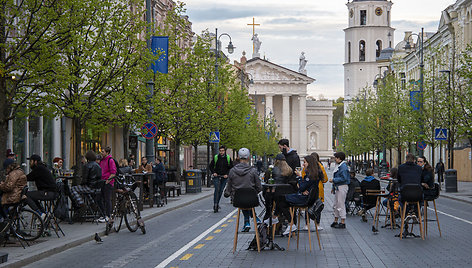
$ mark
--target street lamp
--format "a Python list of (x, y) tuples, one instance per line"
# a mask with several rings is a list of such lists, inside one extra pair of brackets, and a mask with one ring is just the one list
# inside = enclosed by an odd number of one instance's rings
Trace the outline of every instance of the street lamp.
[[(424, 127), (422, 119), (423, 111), (423, 79), (424, 67), (423, 54), (424, 56), (423, 48), (424, 28), (422, 28), (421, 31), (421, 36), (417, 34), (414, 33), (410, 35), (416, 35), (418, 38), (419, 43), (420, 41), (420, 48), (419, 52), (420, 56), (419, 60), (420, 68), (420, 108), (419, 106), (420, 112), (420, 136), (422, 137), (424, 134)], [(410, 38), (408, 38), (404, 48), (407, 50), (411, 49), (411, 45), (409, 39)], [(424, 156), (424, 150), (419, 150), (419, 156)]]
[[(448, 169), (452, 169), (453, 167), (453, 163), (452, 159), (453, 157), (451, 153), (452, 149), (451, 130), (451, 109), (450, 104), (451, 106), (451, 101), (448, 101), (448, 131), (447, 135), (448, 149)], [(440, 73), (444, 74), (447, 73), (448, 75), (448, 96), (451, 96), (451, 71), (449, 70), (440, 70)]]

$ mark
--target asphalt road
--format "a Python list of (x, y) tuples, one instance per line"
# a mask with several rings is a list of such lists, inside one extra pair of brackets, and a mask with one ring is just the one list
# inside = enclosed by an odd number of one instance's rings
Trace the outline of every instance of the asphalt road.
[[(123, 225), (121, 231), (102, 238), (105, 241), (101, 244), (90, 242), (44, 259), (26, 267), (198, 267), (356, 267), (430, 267), (472, 267), (472, 204), (443, 198), (437, 200), (442, 236), (440, 238), (436, 222), (429, 222), (428, 236), (424, 242), (419, 238), (409, 238), (402, 241), (395, 237), (399, 230), (381, 229), (378, 234), (373, 234), (371, 230), (372, 218), (366, 223), (361, 222), (359, 216), (349, 216), (346, 221), (347, 227), (344, 231), (328, 227), (332, 221), (332, 204), (333, 196), (327, 192), (321, 225), (324, 229), (320, 234), (323, 250), (319, 251), (316, 235), (312, 234), (312, 252), (308, 245), (308, 236), (306, 231), (300, 233), (300, 247), (296, 251), (296, 239), (291, 242), (290, 249), (282, 252), (265, 250), (260, 253), (245, 250), (254, 236), (253, 232), (239, 235), (237, 251), (233, 255), (232, 250), (235, 224), (234, 209), (227, 199), (223, 199), (221, 213), (212, 213), (212, 196), (177, 210), (172, 211), (154, 218), (146, 223), (147, 234), (131, 233)], [(287, 247), (287, 238), (277, 237), (276, 242), (283, 247)], [(434, 216), (434, 210), (427, 213), (431, 220)]]

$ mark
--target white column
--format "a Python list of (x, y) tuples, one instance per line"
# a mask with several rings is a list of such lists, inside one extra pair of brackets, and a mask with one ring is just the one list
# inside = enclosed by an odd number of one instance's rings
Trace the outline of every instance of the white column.
[(282, 115), (283, 116), (282, 121), (282, 132), (283, 138), (291, 139), (290, 138), (290, 95), (288, 94), (284, 94), (283, 96)]
[(299, 130), (300, 126), (299, 117), (299, 96), (292, 96), (290, 101), (291, 105), (290, 122), (290, 147), (296, 149), (299, 154), (300, 152), (300, 137)]
[(306, 96), (304, 95), (300, 95), (299, 104), (299, 138), (300, 140), (299, 155), (306, 155), (307, 153), (307, 132), (306, 125), (307, 127), (306, 118)]
[(44, 120), (43, 116), (40, 116), (38, 120), (39, 121), (38, 128), (39, 135), (38, 148), (39, 152), (36, 153), (41, 156), (41, 157), (44, 162), (48, 162), (44, 158), (43, 150), (44, 144), (43, 136), (44, 132), (43, 127), (44, 129)]
[(61, 153), (61, 143), (62, 139), (61, 134), (61, 119), (57, 116), (52, 122), (52, 147), (51, 156), (54, 157), (59, 156), (62, 158), (66, 157)]
[(270, 112), (274, 113), (273, 108), (273, 96), (275, 95), (271, 94), (266, 94), (266, 102), (265, 109), (267, 118), (268, 117), (270, 113)]
[[(25, 127), (24, 138), (24, 149), (25, 155), (23, 156), (26, 164), (25, 171), (25, 173), (29, 173), (30, 170), (29, 161), (25, 159), (30, 157), (29, 142), (29, 117), (26, 117), (24, 127)], [(23, 159), (21, 160), (22, 162), (23, 160)]]
[(328, 113), (328, 130), (327, 128), (328, 144), (327, 149), (328, 151), (332, 151), (333, 141), (332, 131), (333, 127), (333, 112), (329, 112), (331, 113)]
[(8, 128), (7, 145), (7, 149), (11, 149), (16, 153), (13, 149), (13, 120), (9, 120), (8, 123)]

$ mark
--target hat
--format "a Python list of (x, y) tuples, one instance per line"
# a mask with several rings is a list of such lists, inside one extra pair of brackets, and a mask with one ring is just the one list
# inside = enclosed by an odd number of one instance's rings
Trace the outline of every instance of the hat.
[(249, 149), (245, 148), (241, 148), (238, 152), (238, 154), (239, 158), (244, 159), (248, 159), (250, 157), (250, 153)]
[(276, 160), (286, 160), (285, 156), (281, 153), (277, 154), (277, 155), (275, 159)]
[(10, 158), (6, 159), (5, 160), (3, 163), (3, 169), (6, 169), (10, 164), (14, 163), (14, 160), (12, 159), (8, 159)]
[(16, 155), (15, 154), (11, 149), (7, 149), (6, 156), (7, 157)]
[(31, 157), (27, 158), (27, 160), (40, 161), (41, 161), (41, 157), (39, 155), (35, 154), (31, 155)]

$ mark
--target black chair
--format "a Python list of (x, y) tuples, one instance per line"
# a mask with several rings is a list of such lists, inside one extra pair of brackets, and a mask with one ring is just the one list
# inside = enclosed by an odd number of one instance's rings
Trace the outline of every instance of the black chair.
[(41, 202), (45, 211), (46, 217), (44, 220), (44, 227), (49, 230), (51, 229), (54, 231), (58, 238), (60, 238), (59, 231), (64, 236), (66, 235), (65, 234), (59, 224), (59, 220), (57, 218), (54, 212), (58, 202), (61, 196), (58, 192), (53, 200), (41, 200)]
[(428, 201), (432, 201), (433, 202), (436, 218), (437, 223), (440, 236), (441, 238), (441, 233), (439, 221), (436, 207), (435, 200), (439, 197), (440, 193), (439, 188), (440, 190), (439, 184), (435, 183), (433, 189), (429, 189), (425, 191), (424, 192), (424, 217), (425, 235), (426, 237), (428, 230), (428, 223), (427, 215), (428, 205)]
[[(310, 220), (308, 212), (308, 210), (315, 202), (318, 197), (318, 189), (317, 187), (313, 187), (310, 191), (307, 203), (305, 206), (291, 206), (290, 209), (291, 219), (289, 236), (287, 249), (288, 249), (290, 245), (290, 241), (292, 232), (293, 220), (295, 216), (295, 211), (298, 210), (297, 235), (297, 250), (299, 246), (299, 241), (300, 221), (301, 211), (304, 211), (306, 218), (307, 225), (308, 229), (309, 242), (310, 252), (311, 250), (311, 239), (310, 224)], [(321, 251), (321, 244), (316, 219), (315, 222), (315, 229), (317, 236), (319, 247)]]
[(420, 206), (420, 202), (423, 201), (423, 190), (421, 184), (407, 184), (402, 187), (400, 193), (401, 201), (404, 205), (403, 206), (401, 221), (401, 225), (400, 238), (401, 240), (403, 238), (403, 234), (405, 223), (405, 218), (408, 204), (414, 205), (415, 203), (417, 207), (420, 229), (421, 237), (424, 241), (424, 237), (422, 223)]
[(236, 190), (234, 194), (233, 201), (233, 206), (238, 208), (237, 220), (234, 239), (233, 253), (235, 252), (237, 244), (240, 214), (241, 210), (251, 210), (254, 222), (256, 238), (258, 252), (260, 252), (260, 241), (259, 236), (256, 219), (255, 207), (259, 206), (259, 201), (258, 194), (255, 189), (251, 188), (242, 188)]

